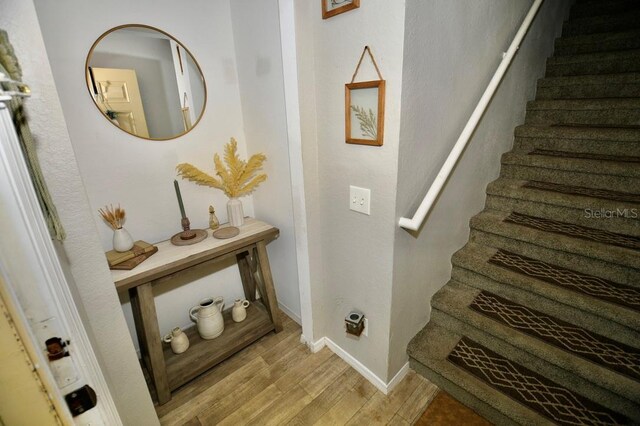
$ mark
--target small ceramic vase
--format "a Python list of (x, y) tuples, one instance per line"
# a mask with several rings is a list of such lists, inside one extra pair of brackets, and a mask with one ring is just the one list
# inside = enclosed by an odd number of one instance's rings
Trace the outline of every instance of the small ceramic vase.
[(230, 225), (237, 227), (242, 226), (244, 222), (244, 218), (243, 207), (242, 202), (237, 198), (230, 198), (227, 204), (228, 218)]
[(114, 229), (113, 242), (113, 247), (115, 251), (120, 252), (125, 252), (129, 250), (134, 246), (134, 242), (131, 236), (126, 229), (122, 228)]
[(219, 221), (215, 213), (213, 206), (209, 206), (209, 226), (211, 230), (216, 230), (219, 226)]
[(224, 301), (222, 297), (215, 298), (206, 298), (201, 300), (199, 305), (191, 308), (189, 312), (192, 320), (196, 322), (199, 335), (204, 339), (212, 339), (221, 335), (224, 330), (224, 320), (221, 312), (224, 307)]
[(236, 299), (233, 306), (232, 311), (232, 317), (233, 321), (237, 322), (241, 322), (245, 320), (247, 315), (246, 313), (246, 309), (251, 303), (247, 300)]
[(164, 335), (163, 342), (170, 343), (172, 351), (176, 354), (180, 354), (186, 351), (189, 347), (190, 343), (187, 335), (182, 331), (180, 327), (175, 327), (170, 334)]

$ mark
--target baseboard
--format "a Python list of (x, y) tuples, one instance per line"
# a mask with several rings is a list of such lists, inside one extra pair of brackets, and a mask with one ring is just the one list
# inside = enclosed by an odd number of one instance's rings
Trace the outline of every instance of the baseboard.
[(389, 382), (387, 385), (387, 389), (389, 393), (396, 385), (397, 385), (401, 382), (409, 371), (410, 367), (408, 360)]
[(279, 302), (278, 301), (278, 306), (280, 310), (281, 310), (295, 322), (300, 325), (301, 325), (302, 321), (301, 322), (301, 317), (295, 313), (289, 308), (285, 305)]
[(343, 360), (357, 371), (381, 392), (386, 395), (403, 379), (409, 370), (409, 363), (407, 362), (393, 378), (387, 383), (370, 370), (363, 364), (329, 338), (325, 337), (321, 338), (314, 342), (309, 342), (302, 334), (301, 341), (307, 345), (313, 353), (317, 352), (326, 346)]
[(301, 335), (300, 339), (301, 343), (303, 343), (307, 345), (313, 354), (314, 353), (318, 352), (326, 346), (326, 338), (321, 338), (314, 342), (309, 341), (304, 335)]

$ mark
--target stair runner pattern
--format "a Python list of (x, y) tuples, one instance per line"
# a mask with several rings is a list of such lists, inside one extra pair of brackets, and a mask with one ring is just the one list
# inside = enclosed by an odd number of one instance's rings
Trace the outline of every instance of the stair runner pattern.
[(413, 368), (494, 423), (591, 425), (640, 424), (640, 164), (640, 0), (576, 0), (556, 45), (556, 53), (548, 59), (546, 76), (539, 81), (536, 99), (528, 103), (525, 124), (516, 129), (513, 151), (504, 155), (500, 177), (488, 187), (486, 209), (471, 220), (470, 242), (454, 255), (452, 278), (432, 299), (431, 321), (412, 339), (407, 350)]

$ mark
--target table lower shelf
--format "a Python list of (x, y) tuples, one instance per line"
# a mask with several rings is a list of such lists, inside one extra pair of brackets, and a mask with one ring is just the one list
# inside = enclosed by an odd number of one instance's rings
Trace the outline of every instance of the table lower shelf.
[(188, 350), (181, 354), (174, 354), (168, 345), (164, 345), (164, 355), (169, 386), (170, 390), (174, 390), (252, 343), (271, 331), (276, 329), (269, 315), (258, 300), (247, 307), (247, 317), (243, 322), (237, 323), (231, 319), (231, 308), (223, 312), (225, 327), (224, 332), (219, 337), (209, 340), (202, 339), (197, 332), (195, 325), (184, 330), (189, 338), (190, 346)]

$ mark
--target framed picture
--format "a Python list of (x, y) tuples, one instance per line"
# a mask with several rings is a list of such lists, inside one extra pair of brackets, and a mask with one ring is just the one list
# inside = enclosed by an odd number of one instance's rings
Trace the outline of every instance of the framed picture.
[(322, 0), (322, 18), (326, 19), (331, 17), (345, 12), (359, 7), (360, 0)]
[(345, 135), (347, 143), (379, 146), (383, 145), (385, 89), (385, 80), (370, 81), (345, 84)]

